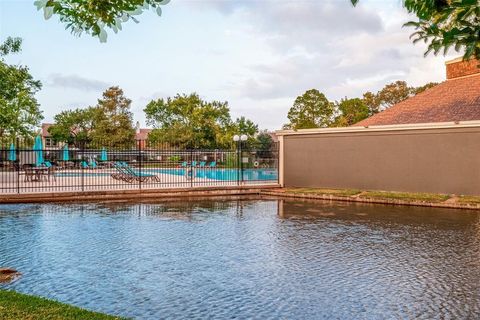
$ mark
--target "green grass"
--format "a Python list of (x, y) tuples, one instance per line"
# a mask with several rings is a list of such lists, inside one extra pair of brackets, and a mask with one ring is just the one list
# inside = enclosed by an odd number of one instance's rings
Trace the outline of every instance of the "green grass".
[(89, 311), (79, 308), (47, 299), (22, 294), (11, 291), (1, 290), (0, 288), (0, 319), (5, 320), (15, 320), (19, 319), (32, 320), (42, 319), (49, 320), (72, 319), (79, 320), (104, 320), (123, 319), (125, 318), (116, 317)]
[(396, 192), (376, 191), (367, 191), (361, 194), (360, 198), (381, 199), (394, 200), (415, 201), (436, 203), (443, 202), (449, 199), (451, 196), (443, 194), (419, 193)]
[(468, 196), (462, 195), (458, 197), (457, 202), (462, 204), (479, 205), (480, 203), (480, 196)]
[(354, 189), (328, 189), (308, 188), (290, 188), (285, 190), (286, 193), (301, 194), (327, 195), (338, 196), (353, 196), (358, 194), (362, 191)]

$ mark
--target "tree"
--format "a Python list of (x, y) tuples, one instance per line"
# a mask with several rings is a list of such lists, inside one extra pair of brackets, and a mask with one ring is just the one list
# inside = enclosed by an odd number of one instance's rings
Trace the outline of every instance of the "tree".
[(290, 122), (287, 126), (290, 128), (295, 130), (300, 129), (327, 127), (332, 124), (334, 112), (334, 104), (327, 99), (324, 94), (315, 89), (307, 90), (302, 96), (297, 97), (293, 105), (288, 112), (288, 118)]
[(226, 137), (232, 127), (229, 108), (227, 102), (214, 101), (210, 102), (202, 100), (196, 92), (189, 95), (182, 95), (178, 94), (172, 98), (154, 100), (147, 104), (144, 109), (147, 119), (147, 124), (152, 125), (154, 129), (149, 136), (149, 141), (153, 143), (165, 142), (178, 147), (187, 148), (206, 148), (225, 147), (230, 144)]
[(431, 88), (439, 84), (435, 82), (431, 82), (426, 84), (425, 85), (414, 88), (413, 87), (413, 91), (414, 95), (421, 93), (426, 90)]
[(258, 134), (256, 138), (257, 142), (257, 148), (262, 151), (271, 150), (272, 147), (274, 143), (272, 136), (266, 131), (263, 131)]
[(372, 115), (388, 108), (393, 105), (398, 103), (406, 99), (422, 92), (437, 85), (438, 83), (431, 82), (419, 87), (409, 87), (405, 81), (396, 81), (387, 85), (375, 94), (369, 91), (363, 94), (363, 101), (367, 106), (369, 110), (369, 115)]
[(243, 116), (238, 118), (227, 128), (226, 133), (223, 137), (222, 144), (227, 146), (232, 144), (234, 134), (235, 135), (241, 135), (245, 134), (248, 138), (244, 144), (246, 148), (251, 148), (255, 147), (256, 140), (255, 137), (258, 131), (258, 126), (252, 121), (248, 119)]
[[(405, 26), (413, 26), (416, 30), (411, 36), (414, 43), (422, 41), (428, 44), (428, 48), (425, 54), (425, 56), (432, 52), (436, 55), (441, 52), (445, 55), (449, 49), (453, 47), (457, 52), (464, 50), (464, 60), (474, 57), (480, 60), (480, 5), (478, 0), (404, 0), (403, 3), (408, 12), (416, 14), (418, 21), (411, 21), (405, 24)], [(350, 0), (355, 5), (360, 1), (358, 0)]]
[(33, 79), (29, 72), (28, 68), (24, 66), (20, 66), (8, 65), (3, 58), (8, 54), (17, 53), (21, 50), (21, 39), (8, 37), (4, 43), (0, 45), (0, 138), (14, 138), (18, 136), (32, 136), (43, 118), (37, 101), (35, 95), (41, 88), (41, 82)]
[(123, 90), (116, 86), (108, 88), (103, 94), (102, 99), (98, 99), (98, 103), (93, 112), (94, 129), (91, 135), (92, 143), (97, 146), (103, 145), (107, 143), (113, 146), (126, 148), (133, 146), (135, 137), (135, 130), (133, 126), (133, 115), (130, 110), (131, 100), (125, 97)]
[(92, 141), (91, 135), (93, 132), (95, 123), (94, 119), (96, 112), (95, 107), (89, 107), (85, 109), (66, 110), (54, 116), (55, 123), (48, 130), (52, 137), (56, 141), (60, 141), (72, 144), (78, 147), (83, 143), (87, 143)]
[(116, 33), (122, 29), (122, 23), (132, 20), (138, 24), (138, 20), (134, 17), (152, 9), (161, 17), (162, 11), (161, 6), (168, 4), (171, 0), (38, 0), (34, 2), (38, 10), (43, 10), (44, 18), (48, 19), (54, 15), (58, 15), (61, 21), (66, 25), (66, 29), (71, 31), (74, 35), (79, 35), (83, 32), (94, 36), (98, 36), (101, 42), (105, 42), (107, 38), (107, 33), (105, 28), (110, 28)]
[(363, 100), (358, 98), (350, 99), (345, 98), (335, 104), (340, 114), (335, 120), (334, 126), (343, 127), (349, 126), (369, 117), (370, 111), (368, 107)]

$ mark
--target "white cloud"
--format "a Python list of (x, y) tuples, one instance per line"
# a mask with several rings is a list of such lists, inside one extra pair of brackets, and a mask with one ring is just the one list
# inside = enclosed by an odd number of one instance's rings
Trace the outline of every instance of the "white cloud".
[(56, 73), (49, 75), (47, 84), (50, 86), (75, 89), (83, 91), (98, 91), (107, 89), (109, 86), (109, 84), (103, 81), (96, 80), (85, 78), (81, 76), (75, 75), (64, 75)]

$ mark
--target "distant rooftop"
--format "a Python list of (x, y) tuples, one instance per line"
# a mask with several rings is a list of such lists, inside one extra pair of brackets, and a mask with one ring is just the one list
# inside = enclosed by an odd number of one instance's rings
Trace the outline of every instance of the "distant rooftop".
[(354, 126), (390, 125), (401, 124), (428, 123), (445, 122), (452, 122), (480, 120), (480, 61), (473, 59), (464, 62), (461, 58), (446, 62), (446, 66), (447, 80), (434, 87), (394, 105), (386, 110), (353, 125)]

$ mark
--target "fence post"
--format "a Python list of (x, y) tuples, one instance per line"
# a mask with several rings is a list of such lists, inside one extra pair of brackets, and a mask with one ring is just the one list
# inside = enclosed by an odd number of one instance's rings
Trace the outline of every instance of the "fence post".
[(236, 145), (237, 163), (237, 186), (240, 186), (240, 169), (241, 161), (240, 156), (241, 158), (240, 149), (240, 142), (237, 142)]
[[(190, 181), (190, 188), (193, 188), (193, 182), (194, 176), (195, 174), (194, 169), (192, 165), (193, 161), (193, 150), (194, 149), (190, 148), (190, 162), (191, 176), (192, 174)], [(186, 169), (187, 171), (188, 169), (188, 165)], [(187, 174), (188, 176), (188, 171)]]
[(20, 154), (19, 150), (20, 146), (19, 143), (19, 139), (17, 136), (16, 141), (16, 164), (15, 168), (17, 172), (17, 192), (19, 195), (20, 191)]
[[(142, 162), (141, 145), (140, 146), (141, 141), (139, 140), (137, 140), (137, 150), (138, 154), (139, 168), (139, 175), (141, 174), (142, 170)], [(143, 189), (142, 188), (142, 179), (140, 176), (138, 180), (139, 182), (139, 190)]]
[(79, 162), (81, 169), (81, 191), (84, 192), (85, 190), (85, 182), (84, 171), (85, 169), (83, 165), (85, 150), (84, 151), (85, 145), (85, 143), (84, 142), (80, 142), (80, 164)]

